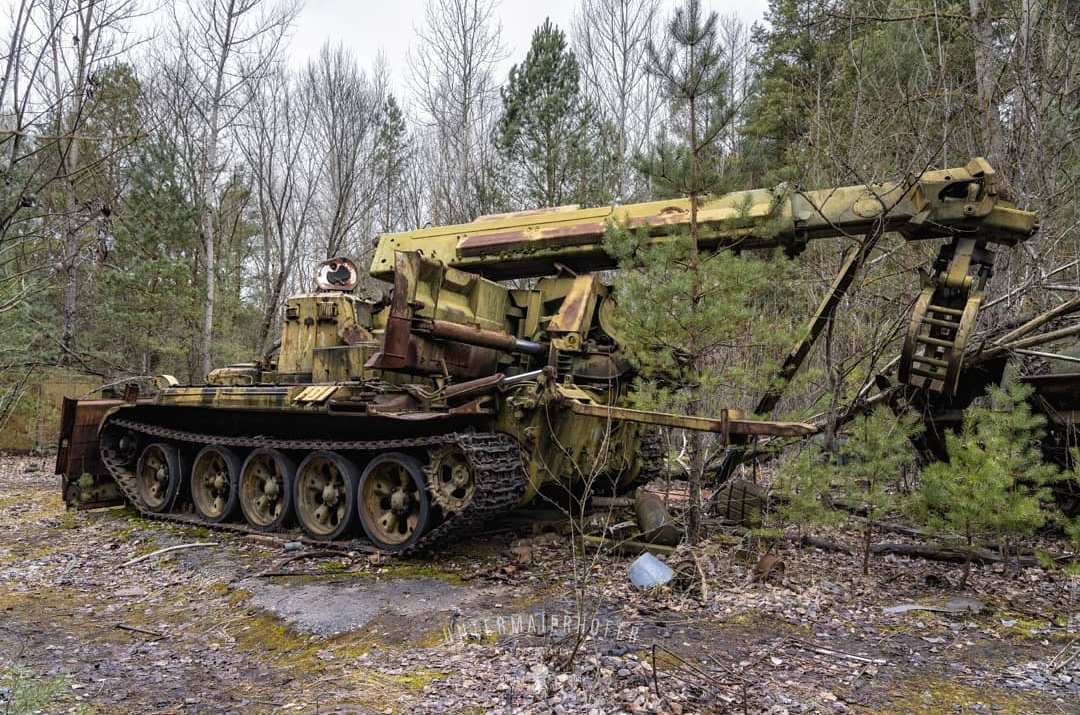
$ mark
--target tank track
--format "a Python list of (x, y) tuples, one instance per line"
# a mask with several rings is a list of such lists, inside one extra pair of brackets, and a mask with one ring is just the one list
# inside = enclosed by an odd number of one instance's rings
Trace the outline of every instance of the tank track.
[(654, 429), (641, 431), (639, 451), (641, 464), (638, 474), (629, 486), (628, 490), (647, 485), (650, 482), (663, 476), (665, 467), (664, 458), (663, 442), (659, 431)]
[[(249, 437), (229, 437), (176, 430), (122, 418), (108, 419), (102, 427), (101, 450), (102, 461), (128, 501), (146, 518), (244, 534), (266, 534), (245, 524), (208, 522), (191, 513), (154, 512), (146, 508), (138, 494), (135, 475), (116, 448), (121, 432), (125, 430), (188, 445), (252, 448), (264, 447), (289, 450), (325, 450), (375, 452), (453, 444), (463, 451), (476, 476), (476, 492), (468, 505), (431, 530), (408, 549), (396, 553), (401, 555), (415, 553), (451, 541), (517, 506), (526, 486), (526, 476), (519, 445), (509, 436), (493, 433), (451, 433), (426, 437), (384, 440), (292, 440), (261, 436)], [(382, 551), (365, 539), (355, 538), (320, 543), (360, 551)]]
[[(663, 447), (663, 442), (659, 430), (649, 429), (638, 432), (638, 470), (632, 479), (625, 481), (618, 481), (614, 478), (609, 481), (605, 479), (597, 480), (593, 485), (593, 496), (619, 496), (631, 494), (638, 488), (645, 486), (653, 480), (663, 478), (665, 471), (665, 453)], [(625, 476), (625, 472), (620, 472), (616, 477)]]

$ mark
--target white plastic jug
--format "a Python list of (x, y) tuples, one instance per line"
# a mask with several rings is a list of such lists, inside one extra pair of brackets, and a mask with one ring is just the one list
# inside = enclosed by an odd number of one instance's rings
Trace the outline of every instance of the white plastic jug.
[(649, 552), (645, 552), (634, 561), (629, 568), (629, 575), (633, 584), (641, 588), (649, 588), (666, 584), (673, 578), (674, 572), (669, 566)]

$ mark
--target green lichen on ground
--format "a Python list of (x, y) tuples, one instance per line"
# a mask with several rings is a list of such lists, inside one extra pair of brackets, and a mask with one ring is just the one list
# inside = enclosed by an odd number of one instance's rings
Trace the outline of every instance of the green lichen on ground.
[(792, 623), (776, 616), (752, 609), (725, 617), (718, 625), (739, 628), (757, 628), (798, 637), (812, 637), (813, 631), (808, 625)]
[(361, 704), (382, 711), (397, 711), (398, 699), (404, 694), (420, 692), (431, 682), (448, 675), (441, 671), (419, 669), (399, 674), (384, 674), (375, 669), (358, 664), (360, 658), (376, 649), (384, 651), (390, 649), (387, 644), (362, 632), (351, 632), (327, 638), (300, 633), (269, 613), (252, 609), (239, 621), (226, 628), (237, 647), (248, 652), (259, 661), (288, 671), (297, 682), (330, 678), (339, 686), (359, 695)]
[(29, 715), (30, 713), (41, 712), (58, 701), (62, 695), (68, 692), (70, 686), (67, 678), (63, 676), (47, 677), (37, 677), (29, 670), (16, 665), (0, 666), (0, 688), (4, 688), (6, 702), (0, 701), (0, 706), (4, 715)]
[(349, 569), (349, 564), (342, 561), (334, 560), (329, 560), (321, 563), (316, 567), (318, 571), (331, 575), (346, 573)]
[(398, 560), (379, 567), (375, 574), (379, 577), (387, 577), (399, 579), (415, 579), (426, 578), (439, 580), (452, 585), (462, 586), (466, 583), (459, 573), (443, 570), (432, 564), (415, 561)]
[(1025, 715), (1044, 712), (1045, 703), (1034, 702), (1030, 695), (983, 686), (975, 687), (944, 679), (926, 677), (909, 680), (893, 691), (893, 697), (885, 703), (866, 708), (862, 712), (880, 715), (951, 715), (958, 712), (972, 712), (972, 707), (981, 704), (986, 711), (991, 711), (998, 715)]
[(57, 524), (57, 528), (64, 530), (70, 530), (78, 528), (83, 524), (79, 517), (79, 512), (68, 508), (60, 517)]
[(421, 691), (433, 681), (448, 677), (448, 673), (444, 671), (418, 669), (407, 673), (385, 676), (391, 681), (415, 691)]
[(435, 648), (443, 645), (447, 643), (449, 636), (449, 632), (447, 627), (439, 627), (431, 630), (419, 637), (413, 640), (413, 644), (418, 648)]
[(20, 562), (43, 558), (48, 556), (60, 550), (55, 544), (28, 543), (26, 544), (16, 544), (11, 546), (7, 555), (0, 557), (0, 566), (6, 566)]
[[(1033, 618), (1027, 615), (1009, 611), (1001, 611), (996, 614), (991, 630), (1004, 637), (1015, 637), (1028, 639), (1045, 637), (1044, 633), (1040, 633), (1052, 625), (1047, 621)], [(1009, 625), (1004, 624), (1009, 621)]]

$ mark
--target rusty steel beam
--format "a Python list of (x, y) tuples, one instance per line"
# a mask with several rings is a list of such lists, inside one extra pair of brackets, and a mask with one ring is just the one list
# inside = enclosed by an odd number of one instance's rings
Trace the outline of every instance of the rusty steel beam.
[(722, 410), (720, 418), (678, 415), (669, 413), (646, 411), (573, 401), (569, 401), (568, 406), (571, 411), (577, 414), (613, 420), (730, 435), (755, 436), (785, 436), (794, 437), (812, 435), (815, 431), (814, 425), (796, 422), (782, 422), (731, 418), (728, 410)]
[(802, 337), (789, 353), (775, 376), (773, 385), (757, 404), (753, 414), (770, 414), (782, 396), (785, 389), (802, 365), (819, 336), (832, 319), (837, 308), (853, 282), (855, 277), (883, 234), (884, 223), (879, 223), (877, 229), (868, 234), (864, 240), (848, 255), (834, 279), (829, 290), (808, 322)]

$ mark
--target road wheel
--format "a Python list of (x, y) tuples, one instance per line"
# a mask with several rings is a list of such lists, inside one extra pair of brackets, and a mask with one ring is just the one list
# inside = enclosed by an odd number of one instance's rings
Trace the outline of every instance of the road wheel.
[(418, 459), (402, 453), (387, 453), (377, 457), (368, 464), (361, 478), (358, 510), (362, 527), (367, 536), (377, 547), (389, 551), (402, 551), (414, 545), (429, 528), (431, 517), (430, 503), (425, 484), (424, 471)]
[(151, 512), (160, 513), (169, 511), (181, 482), (181, 473), (179, 457), (176, 448), (168, 443), (159, 442), (147, 445), (141, 452), (136, 467), (137, 492), (145, 507)]
[(219, 523), (229, 518), (235, 511), (238, 499), (238, 484), (241, 462), (238, 456), (228, 448), (216, 446), (207, 446), (197, 454), (192, 464), (190, 484), (192, 501), (197, 514), (204, 519), (213, 523)]
[(293, 502), (299, 522), (307, 535), (317, 540), (330, 540), (337, 539), (352, 532), (355, 524), (354, 506), (358, 479), (356, 465), (336, 452), (319, 450), (311, 453), (302, 461), (297, 470), (294, 486)]
[(293, 492), (296, 470), (294, 462), (279, 451), (267, 448), (260, 448), (253, 451), (244, 462), (240, 474), (239, 498), (242, 511), (247, 522), (256, 529), (269, 532), (280, 530), (290, 522), (293, 509)]

